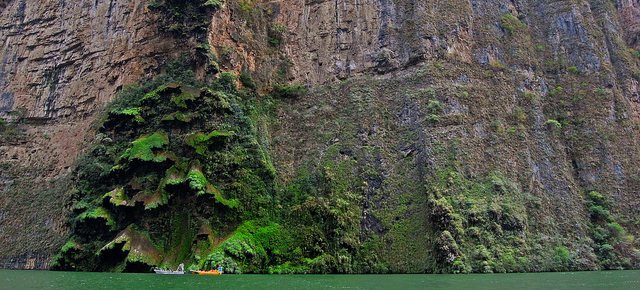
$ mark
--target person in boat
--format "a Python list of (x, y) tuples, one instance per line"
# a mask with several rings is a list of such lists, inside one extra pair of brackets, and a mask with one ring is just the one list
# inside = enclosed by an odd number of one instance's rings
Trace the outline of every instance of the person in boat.
[(223, 273), (223, 269), (222, 265), (217, 265), (217, 269), (219, 273)]

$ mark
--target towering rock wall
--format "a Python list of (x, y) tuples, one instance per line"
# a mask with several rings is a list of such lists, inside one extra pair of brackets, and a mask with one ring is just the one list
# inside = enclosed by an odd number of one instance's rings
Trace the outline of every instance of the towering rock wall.
[[(285, 80), (307, 84), (314, 92), (302, 99), (283, 103), (278, 110), (278, 120), (272, 128), (274, 158), (282, 178), (294, 182), (307, 168), (324, 165), (327, 159), (354, 161), (357, 165), (352, 174), (359, 176), (366, 187), (358, 194), (365, 200), (351, 205), (362, 208), (358, 233), (363, 241), (372, 236), (380, 236), (386, 246), (380, 253), (394, 271), (422, 271), (433, 267), (426, 262), (434, 253), (426, 250), (438, 234), (433, 223), (426, 222), (436, 206), (425, 197), (435, 193), (443, 171), (478, 181), (497, 172), (513, 181), (524, 195), (517, 203), (525, 205), (526, 227), (520, 234), (528, 245), (516, 247), (531, 252), (566, 246), (576, 260), (570, 267), (584, 269), (594, 268), (602, 241), (592, 241), (595, 227), (586, 192), (599, 191), (613, 202), (610, 209), (631, 233), (638, 233), (638, 157), (638, 64), (637, 39), (638, 1), (405, 1), (334, 1), (243, 1), (254, 6), (228, 7), (226, 21), (211, 23), (212, 47), (226, 47), (232, 68), (248, 68), (272, 81), (285, 74)], [(452, 176), (446, 190), (434, 196), (447, 196), (458, 215), (475, 215), (472, 204), (483, 204), (487, 200), (455, 197), (472, 194), (457, 189)], [(274, 29), (256, 23), (285, 28), (282, 42), (268, 49)], [(456, 240), (462, 245), (474, 239), (469, 235)], [(264, 64), (246, 66), (247, 57)], [(539, 270), (551, 268), (542, 261), (536, 261)], [(465, 220), (464, 227), (474, 229), (473, 221)], [(634, 251), (619, 249), (634, 257)]]
[(98, 111), (114, 98), (116, 91), (126, 85), (153, 74), (153, 70), (171, 48), (171, 41), (160, 35), (145, 1), (49, 1), (9, 0), (1, 1), (0, 18), (0, 106), (0, 116), (9, 120), (18, 120), (20, 124), (0, 140), (0, 192), (0, 247), (4, 249), (0, 255), (0, 264), (6, 267), (46, 268), (47, 257), (58, 247), (66, 230), (63, 225), (64, 194), (67, 189), (63, 177), (67, 176), (85, 141), (92, 137), (91, 125)]
[[(328, 199), (346, 203), (347, 218), (341, 221), (349, 249), (367, 246), (386, 270), (396, 272), (428, 272), (455, 260), (475, 271), (519, 270), (508, 265), (513, 258), (527, 270), (596, 269), (607, 245), (595, 237), (599, 227), (588, 192), (598, 191), (610, 201), (608, 225), (621, 224), (629, 234), (639, 234), (640, 151), (638, 147), (640, 107), (638, 45), (640, 2), (634, 1), (577, 0), (573, 1), (444, 0), (430, 1), (394, 0), (343, 0), (278, 1), (230, 0), (215, 14), (209, 27), (208, 44), (222, 68), (252, 74), (265, 88), (274, 83), (299, 82), (310, 88), (311, 93), (299, 99), (278, 101), (274, 120), (258, 126), (275, 162), (280, 181), (286, 185), (300, 183), (309, 172), (328, 170), (322, 174), (338, 179), (330, 168), (351, 164), (342, 174), (354, 176), (352, 192), (329, 189)], [(0, 178), (0, 246), (7, 246), (6, 257), (39, 252), (46, 254), (59, 245), (65, 229), (57, 216), (63, 211), (64, 177), (91, 131), (89, 123), (118, 88), (153, 73), (151, 69), (172, 46), (158, 33), (143, 1), (83, 1), (75, 2), (2, 1), (0, 39), (6, 39), (0, 52), (0, 108), (8, 118), (24, 117), (21, 133), (0, 142), (3, 168)], [(639, 244), (625, 236), (624, 241), (611, 247), (638, 267), (633, 248)], [(459, 251), (444, 252), (442, 241), (453, 240)], [(571, 261), (563, 260), (565, 250)], [(22, 266), (21, 262), (4, 265)]]

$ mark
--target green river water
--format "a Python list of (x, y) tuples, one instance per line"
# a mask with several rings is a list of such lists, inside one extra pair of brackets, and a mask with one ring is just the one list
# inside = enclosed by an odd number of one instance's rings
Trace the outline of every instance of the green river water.
[(475, 289), (623, 289), (640, 289), (640, 271), (573, 272), (559, 273), (488, 274), (454, 275), (233, 275), (211, 276), (183, 275), (178, 276), (146, 274), (86, 273), (64, 272), (0, 270), (0, 289), (80, 289), (84, 290), (101, 289)]

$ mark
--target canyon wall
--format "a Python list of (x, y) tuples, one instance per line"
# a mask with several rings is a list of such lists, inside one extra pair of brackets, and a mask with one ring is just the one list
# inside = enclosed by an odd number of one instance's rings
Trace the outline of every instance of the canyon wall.
[[(172, 40), (161, 35), (155, 25), (155, 16), (147, 8), (145, 1), (47, 1), (11, 0), (2, 2), (0, 13), (0, 37), (2, 41), (0, 53), (0, 116), (9, 120), (19, 120), (19, 125), (0, 139), (0, 192), (0, 248), (0, 265), (8, 267), (47, 268), (48, 257), (59, 247), (67, 231), (64, 225), (65, 199), (63, 194), (69, 189), (65, 180), (84, 143), (92, 138), (94, 130), (91, 125), (99, 111), (115, 97), (115, 93), (124, 86), (154, 74), (154, 69), (173, 48)], [(38, 261), (29, 263), (30, 258)]]
[[(364, 182), (358, 235), (364, 240), (373, 235), (381, 237), (386, 247), (381, 252), (394, 271), (422, 271), (429, 268), (428, 243), (437, 232), (425, 221), (434, 209), (426, 199), (444, 170), (476, 180), (498, 173), (513, 181), (524, 195), (517, 203), (524, 205), (528, 224), (522, 235), (539, 246), (525, 246), (530, 251), (542, 251), (541, 246), (567, 245), (576, 261), (573, 268), (593, 269), (596, 258), (593, 249), (587, 192), (600, 191), (613, 200), (612, 208), (631, 233), (638, 233), (638, 157), (638, 62), (637, 41), (638, 1), (390, 1), (273, 1), (244, 1), (255, 6), (226, 10), (226, 21), (213, 21), (210, 30), (211, 46), (225, 46), (232, 56), (230, 68), (257, 68), (256, 75), (265, 75), (265, 68), (273, 68), (269, 80), (285, 75), (284, 80), (306, 84), (313, 92), (302, 99), (283, 103), (271, 131), (273, 156), (282, 179), (295, 180), (305, 168), (321, 165), (325, 159), (354, 161), (357, 165), (352, 173)], [(268, 48), (275, 28), (286, 27), (282, 42)], [(256, 29), (255, 24), (271, 21), (271, 27)], [(247, 66), (247, 58), (264, 64)], [(449, 188), (444, 195), (456, 196), (456, 190)], [(339, 154), (328, 153), (339, 147)]]
[[(222, 69), (253, 74), (265, 94), (274, 83), (303, 83), (310, 92), (299, 99), (278, 100), (274, 121), (259, 125), (283, 185), (298, 182), (308, 170), (346, 163), (358, 184), (353, 201), (342, 192), (333, 198), (344, 200), (357, 216), (347, 221), (348, 229), (360, 242), (381, 241), (376, 255), (391, 272), (428, 272), (434, 269), (435, 244), (455, 221), (434, 222), (438, 200), (447, 199), (452, 212), (462, 217), (460, 233), (452, 235), (461, 248), (481, 246), (500, 245), (495, 260), (507, 255), (531, 257), (529, 270), (549, 270), (557, 251), (567, 250), (574, 261), (566, 269), (597, 269), (600, 251), (587, 193), (598, 191), (612, 202), (608, 209), (630, 235), (640, 233), (639, 104), (640, 1), (589, 0), (562, 1), (505, 0), (350, 0), (262, 1), (229, 1), (213, 15), (206, 40)], [(157, 73), (155, 69), (169, 52), (177, 52), (170, 37), (159, 32), (145, 1), (40, 1), (14, 0), (1, 2), (0, 37), (4, 42), (0, 57), (0, 115), (9, 120), (20, 120), (16, 131), (0, 140), (0, 248), (3, 267), (47, 268), (46, 259), (61, 245), (68, 230), (64, 225), (66, 184), (74, 161), (92, 136), (91, 122), (121, 87)], [(635, 240), (615, 248), (638, 268)], [(476, 237), (486, 230), (489, 238)]]

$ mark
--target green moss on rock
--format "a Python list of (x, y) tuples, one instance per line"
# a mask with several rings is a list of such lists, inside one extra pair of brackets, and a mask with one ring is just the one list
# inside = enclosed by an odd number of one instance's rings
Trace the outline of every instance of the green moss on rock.
[(517, 17), (510, 13), (506, 13), (501, 16), (500, 22), (503, 28), (511, 35), (512, 35), (524, 29), (526, 29), (526, 24), (522, 23)]
[(108, 226), (109, 228), (113, 229), (116, 227), (116, 223), (110, 212), (106, 209), (102, 207), (98, 207), (88, 210), (78, 216), (77, 219), (80, 222), (84, 222), (92, 219), (99, 220), (103, 220), (104, 224)]
[(166, 160), (167, 156), (154, 152), (154, 149), (161, 149), (169, 143), (169, 138), (167, 134), (163, 131), (159, 131), (150, 135), (146, 135), (139, 138), (131, 143), (131, 147), (122, 154), (121, 159), (130, 160), (137, 160), (155, 162), (162, 162)]
[(294, 241), (290, 235), (281, 225), (274, 223), (263, 224), (257, 221), (247, 221), (238, 227), (225, 241), (215, 248), (207, 258), (200, 261), (199, 268), (204, 269), (209, 269), (215, 267), (215, 265), (222, 265), (227, 273), (242, 273), (242, 271), (255, 272), (262, 272), (268, 265), (276, 263), (287, 255)]
[(110, 112), (111, 117), (122, 116), (131, 118), (134, 122), (138, 123), (142, 123), (146, 120), (141, 116), (142, 112), (142, 109), (138, 107), (130, 107), (132, 108), (127, 108), (119, 110), (114, 110)]
[(189, 171), (186, 177), (190, 188), (195, 191), (197, 195), (204, 195), (209, 184), (209, 182), (202, 172), (198, 165), (194, 165)]
[(185, 143), (193, 148), (197, 154), (206, 155), (209, 147), (210, 146), (223, 143), (228, 138), (233, 136), (235, 132), (225, 131), (220, 131), (216, 130), (207, 134), (199, 132), (188, 136), (185, 140)]
[(162, 259), (162, 255), (151, 241), (148, 233), (140, 230), (134, 226), (129, 226), (118, 234), (114, 239), (105, 245), (97, 252), (97, 256), (101, 256), (109, 250), (119, 250), (126, 253), (125, 261), (131, 263), (143, 263), (149, 266), (158, 266)]
[(108, 202), (115, 206), (132, 206), (129, 202), (128, 198), (123, 187), (118, 187), (112, 191), (107, 193), (102, 197), (107, 200), (108, 200)]

